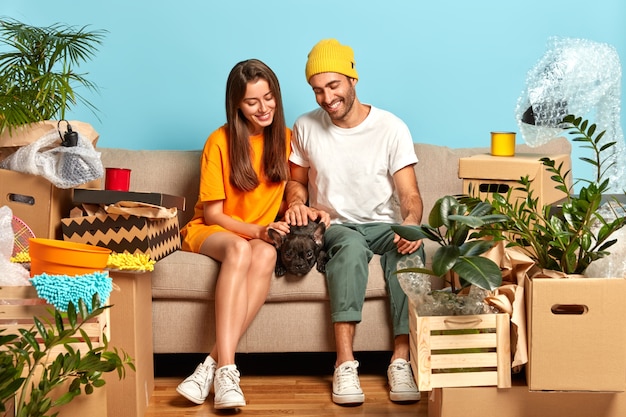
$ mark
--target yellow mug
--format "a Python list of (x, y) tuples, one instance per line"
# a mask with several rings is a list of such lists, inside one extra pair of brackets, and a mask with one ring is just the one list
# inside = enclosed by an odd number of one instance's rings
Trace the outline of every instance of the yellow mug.
[(512, 132), (491, 132), (491, 155), (496, 156), (515, 156), (515, 141), (516, 133)]

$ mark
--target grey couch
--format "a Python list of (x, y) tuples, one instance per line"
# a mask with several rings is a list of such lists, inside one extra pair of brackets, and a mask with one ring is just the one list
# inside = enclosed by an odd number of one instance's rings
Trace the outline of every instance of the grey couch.
[[(158, 262), (152, 275), (153, 325), (154, 353), (206, 353), (214, 343), (214, 291), (219, 263), (205, 256), (178, 250)], [(238, 351), (244, 353), (301, 352), (334, 352), (334, 344), (325, 279), (315, 269), (304, 278), (286, 277), (274, 278), (267, 301), (239, 344)], [(131, 191), (150, 191), (186, 197), (186, 209), (179, 213), (181, 225), (190, 219), (197, 196), (200, 151), (134, 150), (99, 148), (105, 167), (131, 168)], [(434, 202), (443, 195), (462, 193), (462, 181), (458, 176), (458, 158), (488, 152), (489, 148), (456, 148), (427, 144), (416, 144), (415, 149), (420, 161), (415, 167), (424, 204), (424, 222)], [(357, 328), (354, 347), (356, 351), (387, 351), (392, 349), (386, 291), (378, 256), (374, 256), (369, 266), (370, 274), (362, 323)], [(561, 137), (538, 149), (518, 144), (517, 152), (554, 154), (571, 152), (571, 144)], [(434, 247), (427, 242), (427, 255)]]

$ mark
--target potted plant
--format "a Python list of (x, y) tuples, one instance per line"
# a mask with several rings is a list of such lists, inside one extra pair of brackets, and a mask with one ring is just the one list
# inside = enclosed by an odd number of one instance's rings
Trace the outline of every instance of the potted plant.
[(70, 26), (58, 23), (45, 27), (37, 27), (28, 25), (13, 19), (0, 19), (0, 41), (5, 47), (0, 55), (0, 132), (29, 123), (58, 118), (64, 120), (66, 112), (79, 102), (96, 111), (95, 107), (77, 92), (76, 87), (81, 86), (94, 91), (97, 87), (82, 74), (76, 70), (79, 65), (93, 57), (105, 34), (103, 30), (88, 31), (85, 26), (77, 29)]
[[(0, 329), (0, 405), (0, 411), (4, 411), (7, 402), (15, 400), (15, 417), (32, 417), (56, 415), (58, 408), (68, 403), (83, 392), (88, 395), (105, 384), (103, 377), (105, 373), (116, 371), (121, 379), (125, 376), (126, 367), (135, 370), (133, 360), (124, 353), (108, 350), (108, 341), (105, 335), (100, 345), (94, 346), (83, 327), (111, 306), (101, 306), (97, 293), (92, 300), (91, 309), (79, 298), (77, 308), (70, 302), (65, 314), (57, 309), (51, 310), (51, 320), (34, 317), (34, 327), (27, 329), (19, 329), (19, 333), (6, 333), (4, 329)], [(68, 391), (56, 398), (54, 390), (69, 382)], [(82, 351), (70, 345), (79, 341), (78, 334), (88, 349)], [(63, 350), (55, 356), (53, 351)]]
[(489, 258), (481, 256), (494, 246), (494, 240), (475, 239), (477, 230), (491, 224), (505, 222), (508, 218), (502, 214), (494, 214), (492, 204), (467, 196), (444, 196), (437, 201), (430, 212), (428, 224), (417, 226), (393, 225), (392, 229), (400, 236), (410, 241), (426, 239), (436, 242), (439, 246), (432, 256), (432, 270), (417, 266), (400, 269), (398, 274), (423, 274), (422, 279), (429, 279), (429, 275), (442, 278), (448, 285), (445, 291), (436, 291), (431, 294), (436, 298), (449, 300), (451, 296), (456, 299), (459, 294), (471, 286), (486, 290), (493, 290), (502, 284), (502, 274), (499, 266)]
[[(492, 248), (496, 241), (475, 238), (476, 230), (489, 224), (505, 221), (506, 217), (500, 214), (493, 214), (493, 207), (488, 203), (466, 196), (444, 196), (436, 202), (429, 215), (428, 224), (417, 226), (392, 226), (395, 233), (408, 240), (427, 239), (436, 242), (439, 246), (432, 256), (432, 269), (425, 269), (420, 263), (409, 268), (399, 262), (398, 279), (412, 303), (409, 315), (411, 339), (410, 350), (419, 389), (424, 391), (446, 386), (496, 385), (502, 388), (511, 387), (511, 371), (509, 329), (509, 318), (507, 314), (482, 314), (491, 311), (483, 301), (487, 290), (494, 290), (502, 284), (502, 271), (494, 261), (482, 255)], [(430, 291), (430, 276), (436, 276), (445, 280), (449, 286), (443, 290)], [(475, 339), (485, 337), (484, 342), (477, 346)]]
[[(573, 115), (568, 115), (563, 120), (562, 126), (570, 134), (575, 136), (572, 140), (593, 151), (593, 158), (582, 157), (581, 160), (591, 164), (596, 169), (595, 178), (591, 180), (579, 179), (573, 184), (583, 183), (577, 195), (569, 185), (570, 171), (562, 172), (562, 165), (556, 166), (555, 162), (549, 158), (541, 158), (542, 163), (550, 173), (557, 189), (564, 192), (566, 196), (558, 206), (548, 205), (539, 208), (538, 201), (531, 189), (531, 182), (527, 176), (521, 178), (517, 190), (521, 190), (525, 197), (518, 199), (511, 198), (512, 189), (505, 195), (494, 193), (490, 202), (496, 212), (506, 217), (506, 221), (488, 225), (480, 231), (481, 235), (509, 241), (509, 246), (517, 247), (535, 261), (538, 268), (561, 272), (568, 275), (583, 274), (591, 263), (610, 254), (607, 250), (618, 241), (611, 236), (626, 224), (626, 217), (616, 211), (615, 206), (623, 211), (622, 205), (615, 197), (607, 198), (606, 193), (609, 187), (609, 180), (603, 177), (609, 167), (602, 156), (614, 146), (616, 142), (600, 143), (605, 131), (596, 134), (596, 125)], [(608, 212), (601, 210), (603, 204), (609, 202), (604, 207)]]

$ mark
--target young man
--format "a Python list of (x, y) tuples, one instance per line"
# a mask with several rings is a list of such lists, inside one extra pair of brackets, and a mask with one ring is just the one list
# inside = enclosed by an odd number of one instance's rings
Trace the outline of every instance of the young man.
[(286, 187), (287, 206), (286, 221), (292, 224), (305, 224), (311, 219), (319, 218), (330, 226), (325, 235), (326, 248), (330, 257), (326, 267), (326, 273), (337, 352), (333, 382), (332, 400), (338, 404), (361, 404), (364, 400), (357, 373), (358, 364), (353, 355), (353, 338), (356, 326), (360, 322), (368, 277), (368, 264), (374, 254), (380, 254), (389, 294), (394, 338), (394, 349), (388, 371), (391, 401), (419, 401), (420, 395), (414, 380), (409, 362), (408, 302), (395, 274), (398, 260), (410, 254), (424, 257), (420, 242), (406, 241), (393, 233), (390, 224), (418, 225), (421, 220), (423, 206), (413, 167), (417, 160), (411, 135), (405, 123), (391, 113), (358, 101), (355, 89), (358, 77), (352, 49), (334, 39), (325, 39), (315, 45), (308, 56), (305, 73), (320, 108), (299, 117), (294, 126), (291, 158), (291, 178)]

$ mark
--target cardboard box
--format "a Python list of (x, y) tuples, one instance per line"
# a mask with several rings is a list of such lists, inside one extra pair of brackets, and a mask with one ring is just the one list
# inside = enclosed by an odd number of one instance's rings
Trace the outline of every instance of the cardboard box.
[(56, 187), (46, 179), (40, 176), (21, 173), (15, 171), (0, 169), (0, 205), (6, 205), (12, 210), (13, 215), (21, 219), (32, 231), (36, 237), (58, 239), (62, 239), (61, 226), (61, 218), (66, 217), (73, 206), (71, 198), (72, 194), (71, 189), (61, 189)]
[[(518, 182), (521, 177), (528, 176), (532, 183), (531, 187), (534, 197), (538, 198), (539, 207), (558, 201), (565, 197), (565, 193), (554, 188), (558, 184), (551, 179), (552, 174), (546, 170), (539, 158), (546, 156), (554, 160), (557, 167), (562, 164), (561, 172), (564, 174), (571, 170), (571, 159), (569, 154), (549, 155), (527, 154), (517, 154), (512, 157), (493, 156), (489, 154), (480, 154), (459, 159), (459, 178), (463, 179), (463, 192), (483, 199), (490, 198), (493, 193), (505, 195), (510, 189), (514, 189), (519, 186)], [(512, 191), (511, 198), (526, 198), (525, 193), (518, 191)], [(571, 182), (571, 174), (568, 182)]]
[(495, 385), (501, 388), (511, 387), (510, 317), (506, 314), (490, 314), (459, 316), (419, 316), (413, 303), (410, 303), (410, 339), (411, 365), (420, 391), (428, 391), (438, 387), (484, 386)]
[(512, 387), (508, 389), (501, 389), (493, 387), (436, 388), (429, 394), (428, 417), (550, 417), (554, 416), (581, 417), (599, 416), (604, 417), (622, 417), (626, 415), (626, 393), (558, 392), (537, 392), (529, 391), (524, 379), (514, 378)]
[(114, 283), (119, 287), (119, 291), (113, 291), (110, 297), (111, 309), (111, 346), (124, 351), (134, 359), (136, 371), (127, 371), (125, 379), (119, 380), (116, 374), (109, 374), (105, 375), (108, 398), (109, 416), (143, 417), (147, 408), (154, 389), (154, 376), (152, 318), (151, 273), (147, 272), (138, 273), (130, 272), (110, 271)]
[(75, 189), (73, 196), (73, 202), (76, 204), (100, 204), (105, 205), (114, 204), (121, 201), (131, 201), (151, 204), (167, 208), (171, 208), (175, 207), (179, 210), (184, 211), (186, 206), (185, 198), (183, 197), (151, 192), (114, 191), (89, 189)]
[(626, 312), (626, 279), (618, 278), (527, 278), (525, 283), (528, 349), (527, 379), (530, 390), (587, 391), (622, 392), (626, 387), (626, 333), (623, 322)]
[(156, 261), (181, 248), (178, 218), (162, 219), (152, 219), (137, 216), (110, 214), (97, 214), (92, 216), (73, 217), (61, 219), (64, 240), (95, 245), (108, 248), (117, 253), (145, 254), (150, 255), (151, 259)]

